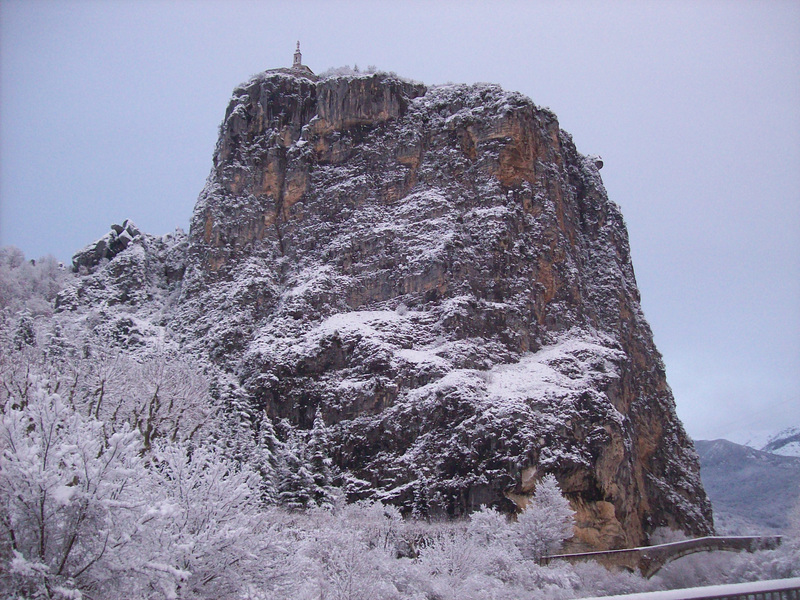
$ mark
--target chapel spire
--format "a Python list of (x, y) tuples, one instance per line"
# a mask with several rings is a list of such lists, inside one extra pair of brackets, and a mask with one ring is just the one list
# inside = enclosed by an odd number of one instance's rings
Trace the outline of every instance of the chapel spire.
[(300, 51), (300, 43), (301, 42), (297, 41), (296, 50), (294, 54), (293, 63), (292, 68), (302, 68), (302, 55)]

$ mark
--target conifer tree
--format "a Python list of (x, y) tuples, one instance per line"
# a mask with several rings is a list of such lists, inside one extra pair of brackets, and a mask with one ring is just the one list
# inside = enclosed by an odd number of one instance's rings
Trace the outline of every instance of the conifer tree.
[(14, 345), (17, 350), (21, 350), (28, 346), (34, 346), (36, 342), (36, 339), (33, 320), (30, 314), (24, 311), (19, 317), (17, 327), (14, 336)]
[(416, 474), (416, 479), (413, 484), (412, 515), (413, 519), (423, 519), (429, 516), (430, 494), (430, 481), (420, 468)]
[(327, 454), (327, 430), (318, 405), (313, 425), (310, 433), (308, 445), (308, 467), (314, 482), (313, 500), (318, 506), (325, 507), (333, 506), (334, 496), (332, 488), (331, 461)]
[(267, 505), (277, 504), (278, 500), (278, 457), (280, 445), (273, 423), (265, 410), (258, 424), (257, 442), (254, 454), (253, 466), (261, 477), (260, 490), (262, 502)]
[(52, 326), (51, 332), (47, 342), (46, 353), (48, 359), (53, 360), (63, 359), (68, 353), (69, 349), (69, 343), (58, 321), (55, 321)]
[(287, 440), (281, 445), (277, 471), (278, 493), (279, 504), (290, 510), (304, 510), (314, 504), (314, 498), (316, 489), (314, 477), (306, 466), (306, 459), (305, 444), (300, 440), (295, 431), (291, 429)]
[(235, 379), (227, 375), (215, 375), (211, 380), (209, 387), (209, 394), (220, 410), (221, 415), (220, 424), (215, 433), (215, 441), (218, 447), (224, 448), (225, 455), (241, 463), (255, 463), (251, 459), (256, 446), (255, 433), (253, 426), (254, 409), (247, 394), (238, 384)]

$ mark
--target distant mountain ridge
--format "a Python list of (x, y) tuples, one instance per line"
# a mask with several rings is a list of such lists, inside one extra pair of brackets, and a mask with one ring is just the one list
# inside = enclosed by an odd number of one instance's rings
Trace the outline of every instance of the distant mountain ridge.
[(700, 457), (702, 478), (705, 489), (712, 503), (718, 533), (744, 534), (784, 532), (789, 525), (789, 515), (800, 500), (800, 458), (774, 454), (722, 439), (712, 440), (695, 440), (695, 447)]
[(800, 427), (790, 427), (783, 430), (769, 438), (766, 444), (761, 447), (761, 450), (775, 454), (786, 456), (800, 457)]
[(789, 426), (779, 430), (775, 429), (760, 430), (753, 432), (739, 432), (725, 437), (732, 442), (767, 452), (784, 456), (800, 456), (800, 426)]

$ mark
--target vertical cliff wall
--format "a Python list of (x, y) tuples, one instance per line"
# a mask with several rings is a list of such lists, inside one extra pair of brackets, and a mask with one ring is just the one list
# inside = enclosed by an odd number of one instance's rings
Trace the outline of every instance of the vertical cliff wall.
[(624, 222), (617, 206), (608, 200), (594, 161), (581, 156), (552, 113), (537, 107), (527, 98), (492, 85), (426, 87), (384, 75), (314, 80), (298, 75), (266, 72), (236, 89), (222, 125), (212, 172), (194, 211), (180, 313), (187, 343), (237, 375), (245, 389), (270, 416), (308, 429), (318, 407), (330, 428), (334, 462), (345, 472), (351, 497), (370, 497), (457, 515), (491, 502), (509, 508), (523, 503), (542, 475), (554, 472), (578, 513), (576, 542), (595, 549), (641, 544), (656, 526), (670, 526), (701, 535), (711, 530), (710, 507), (700, 482), (698, 458), (676, 415), (663, 365), (641, 311)]

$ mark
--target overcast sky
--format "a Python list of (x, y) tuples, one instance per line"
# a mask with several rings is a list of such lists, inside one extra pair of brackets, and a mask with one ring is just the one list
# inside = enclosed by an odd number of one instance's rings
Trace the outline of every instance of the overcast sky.
[(218, 128), (233, 88), (259, 70), (290, 65), (296, 39), (301, 41), (304, 62), (317, 72), (343, 65), (373, 66), (430, 84), (453, 82), (496, 82), (554, 110), (582, 153), (603, 155), (605, 166), (601, 173), (611, 199), (621, 206), (630, 234), (633, 259), (645, 311), (664, 359), (681, 416), (690, 434), (699, 439), (725, 436), (744, 442), (749, 432), (800, 425), (800, 3), (793, 1), (463, 2), (319, 2), (1, 1), (0, 10), (0, 245), (16, 245), (32, 258), (50, 253), (67, 262), (75, 251), (128, 217), (153, 235), (188, 227), (191, 210), (209, 171)]

